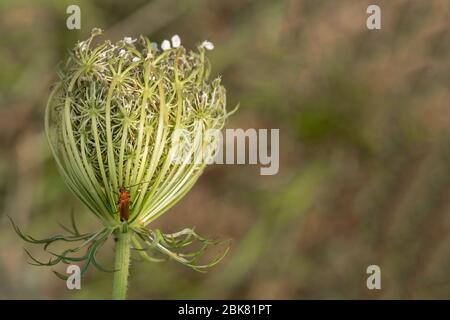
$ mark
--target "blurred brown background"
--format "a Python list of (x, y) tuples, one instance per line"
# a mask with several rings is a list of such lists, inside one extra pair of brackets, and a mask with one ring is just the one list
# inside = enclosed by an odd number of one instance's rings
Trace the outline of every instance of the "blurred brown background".
[[(77, 40), (87, 38), (92, 27), (101, 27), (112, 40), (144, 34), (159, 42), (177, 33), (188, 48), (205, 39), (213, 41), (217, 48), (209, 54), (215, 75), (221, 74), (227, 89), (230, 108), (240, 101), (241, 108), (229, 121), (227, 128), (280, 128), (280, 172), (274, 176), (260, 176), (258, 166), (218, 165), (209, 168), (191, 192), (156, 223), (167, 233), (190, 225), (207, 236), (234, 239), (230, 253), (222, 263), (206, 274), (200, 274), (171, 261), (162, 264), (132, 263), (129, 297), (137, 299), (195, 298), (291, 299), (312, 298), (426, 298), (450, 298), (450, 112), (449, 108), (450, 52), (450, 2), (446, 0), (392, 0), (388, 1), (328, 0), (181, 0), (16, 1), (2, 0), (0, 7), (0, 298), (67, 299), (110, 298), (112, 275), (91, 269), (82, 281), (82, 291), (70, 291), (49, 269), (29, 266), (22, 247), (26, 247), (40, 258), (46, 258), (41, 249), (24, 243), (12, 230), (6, 215), (11, 215), (23, 229), (38, 238), (61, 232), (57, 221), (68, 222), (71, 209), (75, 211), (85, 231), (95, 230), (97, 222), (68, 190), (59, 176), (43, 134), (43, 113), (50, 85), (56, 80), (55, 67)], [(366, 289), (366, 267), (372, 264), (380, 265), (382, 274), (382, 291)], [(382, 11), (382, 30), (369, 31), (366, 26), (368, 4), (378, 4)], [(66, 29), (66, 7), (75, 3), (81, 7), (81, 31)], [(111, 263), (112, 251), (107, 249), (100, 261)]]

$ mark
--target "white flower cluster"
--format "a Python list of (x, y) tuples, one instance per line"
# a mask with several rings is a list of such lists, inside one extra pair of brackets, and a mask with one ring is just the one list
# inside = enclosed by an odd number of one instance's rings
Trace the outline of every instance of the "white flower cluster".
[[(126, 36), (120, 41), (115, 44), (110, 44), (106, 47), (98, 52), (99, 64), (102, 70), (106, 68), (105, 61), (116, 55), (128, 63), (137, 63), (148, 58), (161, 50), (162, 51), (167, 51), (173, 49), (181, 48), (181, 40), (179, 35), (175, 34), (168, 40), (166, 39), (162, 41), (160, 48), (158, 48), (158, 43), (154, 42), (150, 42), (150, 48), (145, 56), (140, 55), (136, 50), (135, 44), (139, 40), (130, 36)], [(77, 42), (76, 48), (81, 56), (88, 54), (89, 49), (92, 38), (87, 40)], [(205, 39), (198, 47), (208, 50), (213, 50), (215, 45), (211, 42)], [(150, 75), (149, 79), (154, 80), (154, 75)]]
[(172, 47), (174, 48), (178, 48), (181, 44), (181, 40), (179, 36), (177, 35), (173, 35), (170, 43), (168, 40), (164, 40), (161, 44), (161, 48), (165, 51), (171, 49)]
[[(164, 51), (174, 48), (178, 48), (181, 44), (181, 40), (179, 36), (177, 34), (173, 36), (172, 35), (171, 41), (170, 41), (166, 39), (162, 41), (161, 45), (161, 49)], [(208, 50), (213, 50), (215, 45), (211, 42), (206, 40), (199, 46)], [(155, 43), (156, 47), (157, 49), (157, 45)]]
[(206, 40), (201, 44), (201, 48), (202, 47), (208, 50), (213, 50), (214, 48), (214, 44), (211, 42)]
[(127, 44), (130, 45), (137, 41), (137, 39), (133, 39), (132, 37), (124, 37), (123, 41)]

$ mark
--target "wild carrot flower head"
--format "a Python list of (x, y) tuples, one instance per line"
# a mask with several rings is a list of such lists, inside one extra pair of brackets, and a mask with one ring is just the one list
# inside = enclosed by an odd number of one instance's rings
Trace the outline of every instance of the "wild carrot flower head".
[[(154, 220), (177, 202), (192, 186), (203, 170), (207, 162), (192, 161), (192, 155), (206, 144), (214, 151), (216, 142), (211, 140), (211, 136), (206, 134), (211, 129), (221, 129), (227, 116), (225, 88), (220, 84), (220, 78), (208, 82), (210, 67), (202, 44), (194, 51), (188, 51), (180, 45), (180, 37), (172, 37), (173, 48), (169, 42), (167, 50), (158, 51), (147, 38), (142, 37), (139, 42), (129, 36), (113, 45), (108, 41), (97, 46), (92, 46), (92, 39), (100, 32), (95, 29), (91, 38), (78, 44), (60, 72), (60, 80), (55, 87), (47, 107), (46, 129), (52, 150), (64, 179), (70, 188), (106, 226), (121, 223), (118, 213), (117, 194), (121, 187), (130, 188), (130, 225), (144, 225)], [(176, 138), (182, 134), (183, 142), (190, 141), (191, 154), (185, 153), (190, 161), (175, 161), (171, 155), (179, 146)]]
[[(204, 52), (213, 48), (210, 42), (200, 44), (195, 51), (186, 51), (177, 35), (163, 42), (161, 52), (157, 45), (144, 36), (137, 40), (128, 36), (114, 44), (109, 41), (97, 45), (93, 45), (94, 38), (102, 33), (99, 29), (94, 29), (90, 38), (77, 44), (59, 72), (59, 80), (52, 91), (46, 108), (45, 129), (52, 152), (64, 180), (70, 189), (106, 227), (96, 234), (82, 235), (74, 228), (72, 236), (88, 239), (94, 248), (88, 258), (95, 257), (95, 251), (110, 235), (124, 228), (133, 232), (133, 245), (142, 249), (147, 246), (195, 268), (202, 268), (193, 263), (197, 255), (178, 255), (168, 250), (188, 244), (194, 239), (200, 240), (206, 246), (212, 242), (199, 236), (191, 229), (168, 235), (145, 227), (175, 204), (189, 191), (217, 150), (217, 138), (206, 133), (212, 129), (221, 129), (227, 117), (225, 88), (221, 84), (220, 77), (209, 82), (210, 66)], [(124, 220), (120, 213), (119, 193), (126, 190), (129, 201), (126, 209), (130, 215)], [(56, 260), (70, 262), (73, 250), (56, 256)], [(180, 149), (180, 136), (184, 140)], [(21, 234), (28, 241), (33, 239)]]

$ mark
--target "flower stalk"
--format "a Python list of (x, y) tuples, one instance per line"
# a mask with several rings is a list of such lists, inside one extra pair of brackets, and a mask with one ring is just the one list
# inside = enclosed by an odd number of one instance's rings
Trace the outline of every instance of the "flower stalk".
[(115, 257), (114, 270), (115, 268), (113, 283), (113, 289), (112, 298), (115, 300), (124, 300), (126, 296), (128, 285), (130, 258), (131, 233), (127, 231), (121, 231), (116, 233), (116, 237), (117, 235), (115, 250)]

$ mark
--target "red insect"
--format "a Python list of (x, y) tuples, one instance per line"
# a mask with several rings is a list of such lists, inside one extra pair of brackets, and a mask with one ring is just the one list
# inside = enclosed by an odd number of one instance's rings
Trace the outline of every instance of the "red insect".
[(120, 187), (119, 190), (119, 201), (118, 199), (119, 212), (121, 221), (128, 221), (129, 217), (130, 197), (128, 190), (124, 187)]
[[(130, 194), (126, 187), (121, 187), (119, 188), (118, 199), (118, 204), (120, 220), (123, 222), (124, 221), (128, 221), (130, 213), (129, 214), (130, 204)], [(129, 186), (128, 189), (135, 186), (145, 183), (149, 182), (147, 181), (143, 182), (141, 182), (134, 185)]]

